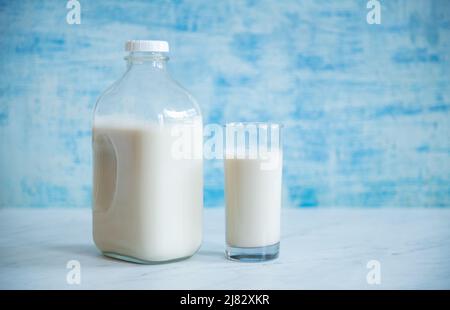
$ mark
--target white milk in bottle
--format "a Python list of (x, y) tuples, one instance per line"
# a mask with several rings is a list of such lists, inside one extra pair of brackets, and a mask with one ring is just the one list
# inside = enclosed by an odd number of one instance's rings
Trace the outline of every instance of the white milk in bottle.
[(166, 69), (168, 45), (165, 41), (128, 41), (125, 48), (131, 53), (127, 56), (128, 68), (124, 76), (102, 95), (96, 106), (93, 129), (93, 232), (95, 244), (106, 255), (135, 262), (148, 263), (170, 261), (185, 258), (194, 254), (200, 246), (202, 237), (203, 181), (202, 172), (202, 120), (199, 108), (192, 96), (171, 79)]

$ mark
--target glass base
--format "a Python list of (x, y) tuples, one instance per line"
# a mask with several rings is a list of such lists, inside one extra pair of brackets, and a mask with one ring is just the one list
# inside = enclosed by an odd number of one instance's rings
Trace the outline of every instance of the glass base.
[(271, 260), (276, 259), (279, 255), (279, 248), (280, 242), (272, 245), (260, 247), (235, 247), (227, 245), (225, 253), (226, 257), (227, 258), (234, 261), (247, 262), (259, 262)]

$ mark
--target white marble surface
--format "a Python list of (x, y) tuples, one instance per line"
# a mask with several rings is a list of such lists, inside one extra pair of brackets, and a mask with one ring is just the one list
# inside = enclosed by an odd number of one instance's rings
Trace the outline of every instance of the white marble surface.
[[(176, 263), (157, 265), (141, 265), (124, 262), (103, 257), (94, 246), (91, 235), (91, 213), (89, 209), (7, 209), (0, 209), (0, 289), (283, 289), (450, 289), (450, 210), (438, 209), (380, 209), (376, 210), (328, 209), (284, 209), (283, 216), (281, 250), (279, 259), (265, 263), (239, 263), (226, 260), (223, 255), (224, 241), (224, 209), (205, 209), (204, 226), (204, 242), (199, 252), (190, 259)], [(66, 283), (66, 262), (74, 259), (81, 263), (81, 285), (70, 285)], [(374, 259), (381, 262), (381, 285), (370, 285), (366, 283), (367, 262)]]

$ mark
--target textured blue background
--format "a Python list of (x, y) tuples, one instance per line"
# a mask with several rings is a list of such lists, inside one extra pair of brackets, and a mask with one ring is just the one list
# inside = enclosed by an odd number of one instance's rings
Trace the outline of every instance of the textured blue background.
[[(400, 207), (431, 206), (450, 207), (450, 1), (382, 0), (382, 25), (366, 24), (366, 1), (94, 1), (81, 1), (81, 25), (67, 25), (66, 20), (66, 0), (55, 1), (0, 1), (0, 206), (32, 206), (89, 207), (91, 200), (91, 115), (96, 97), (124, 72), (123, 45), (126, 39), (152, 38), (169, 40), (171, 47), (171, 70), (175, 78), (193, 93), (198, 100), (208, 122), (247, 120), (275, 120), (285, 123), (285, 149), (284, 206), (391, 206)], [(223, 173), (220, 161), (207, 161), (205, 168), (205, 202), (207, 206), (223, 205)]]

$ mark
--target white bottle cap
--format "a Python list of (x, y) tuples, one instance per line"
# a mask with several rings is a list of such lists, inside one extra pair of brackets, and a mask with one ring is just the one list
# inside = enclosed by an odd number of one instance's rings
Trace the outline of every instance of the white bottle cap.
[(167, 41), (147, 40), (130, 40), (126, 42), (125, 46), (125, 50), (131, 52), (169, 52), (169, 45)]

